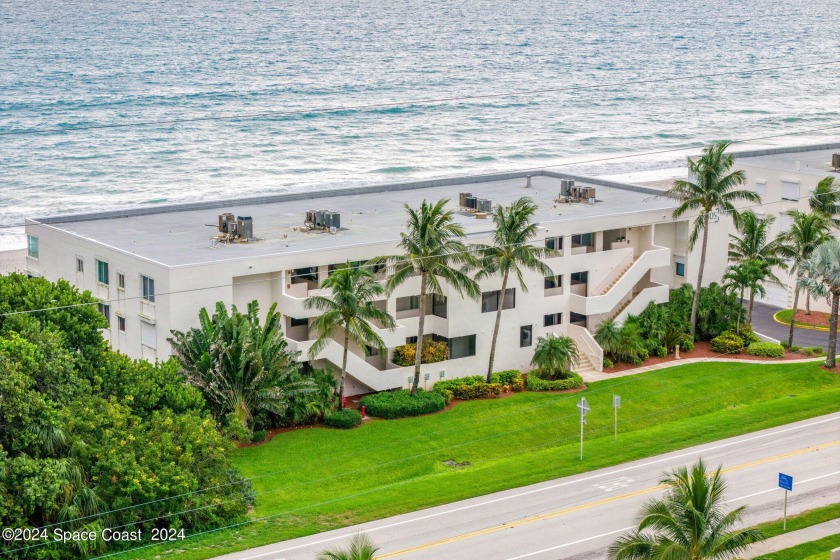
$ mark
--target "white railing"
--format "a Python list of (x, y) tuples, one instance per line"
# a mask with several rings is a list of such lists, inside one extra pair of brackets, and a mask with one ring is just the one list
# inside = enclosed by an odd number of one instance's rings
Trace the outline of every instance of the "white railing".
[(591, 334), (586, 328), (570, 324), (567, 331), (568, 335), (574, 340), (578, 347), (578, 351), (581, 358), (587, 359), (595, 370), (599, 372), (603, 372), (603, 350)]
[(650, 302), (659, 303), (666, 303), (669, 299), (669, 287), (666, 285), (658, 284), (644, 289), (639, 292), (630, 304), (625, 307), (619, 314), (615, 316), (615, 322), (620, 324), (624, 322), (628, 316), (640, 314)]
[(624, 273), (633, 262), (633, 252), (632, 248), (624, 248), (621, 252), (621, 257), (616, 265), (601, 281), (594, 289), (589, 292), (593, 295), (603, 295), (611, 283)]

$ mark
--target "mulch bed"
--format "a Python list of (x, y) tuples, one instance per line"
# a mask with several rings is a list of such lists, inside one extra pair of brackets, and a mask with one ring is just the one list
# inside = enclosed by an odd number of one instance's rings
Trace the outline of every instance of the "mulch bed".
[(818, 327), (827, 328), (829, 327), (830, 314), (825, 312), (812, 311), (810, 315), (807, 315), (805, 310), (799, 310), (795, 316), (794, 321), (800, 323)]
[[(747, 355), (745, 351), (738, 354), (723, 354), (712, 350), (710, 342), (697, 342), (692, 352), (680, 352), (681, 361), (687, 358), (715, 358), (724, 360), (728, 358), (759, 361), (774, 360), (771, 358)], [(663, 358), (652, 356), (639, 366), (630, 364), (620, 363), (616, 364), (615, 367), (603, 370), (604, 373), (615, 373), (637, 368), (671, 362), (678, 362), (673, 353)], [(800, 354), (787, 352), (783, 358), (774, 359), (779, 362), (807, 358)]]

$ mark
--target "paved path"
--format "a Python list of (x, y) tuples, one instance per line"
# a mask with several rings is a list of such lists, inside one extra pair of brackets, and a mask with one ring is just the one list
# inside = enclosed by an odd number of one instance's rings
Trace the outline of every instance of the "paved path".
[[(782, 341), (788, 341), (789, 326), (778, 323), (773, 320), (773, 315), (777, 312), (781, 310), (781, 308), (757, 302), (754, 305), (752, 320), (754, 331), (769, 337)], [(828, 346), (828, 332), (799, 328), (795, 327), (794, 338), (794, 345), (799, 346), (821, 346), (824, 350)]]
[(13, 272), (23, 272), (26, 267), (26, 249), (16, 250), (0, 251), (0, 274), (7, 274)]
[(777, 486), (779, 471), (794, 475), (794, 490), (788, 498), (789, 515), (840, 501), (840, 412), (816, 418), (582, 474), (492, 494), (437, 507), (227, 555), (224, 560), (313, 560), (323, 549), (345, 545), (357, 532), (364, 531), (381, 547), (377, 559), (516, 560), (604, 560), (607, 546), (620, 534), (632, 528), (638, 510), (645, 501), (663, 493), (658, 483), (662, 472), (694, 463), (701, 455), (710, 466), (723, 465), (728, 483), (727, 499), (729, 507), (749, 505), (744, 521), (747, 526), (781, 518), (783, 493)]
[(745, 559), (750, 559), (758, 557), (762, 555), (768, 554), (827, 537), (840, 533), (840, 518), (829, 521), (799, 530), (783, 534), (766, 540), (751, 546), (748, 552), (744, 556)]

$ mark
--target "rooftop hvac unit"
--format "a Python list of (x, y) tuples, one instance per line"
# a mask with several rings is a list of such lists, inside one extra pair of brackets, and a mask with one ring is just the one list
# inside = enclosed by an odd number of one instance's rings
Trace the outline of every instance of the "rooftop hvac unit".
[(316, 210), (315, 213), (315, 218), (314, 222), (317, 227), (326, 227), (325, 220), (325, 216), (328, 212), (324, 210)]
[(331, 232), (335, 232), (334, 230), (340, 229), (340, 213), (336, 212), (325, 212), (324, 217), (324, 227), (329, 228)]
[(249, 240), (254, 238), (253, 231), (253, 222), (252, 217), (248, 216), (237, 216), (237, 230), (238, 234), (242, 239)]
[(581, 198), (594, 200), (596, 195), (595, 194), (595, 187), (581, 187)]
[(574, 185), (574, 180), (570, 179), (561, 179), (561, 196), (565, 197), (567, 196), (571, 196)]
[(477, 201), (478, 199), (474, 196), (469, 196), (465, 198), (466, 203), (464, 207), (472, 209), (476, 209), (477, 205)]
[(492, 208), (492, 202), (488, 199), (477, 199), (476, 202), (476, 207), (475, 207), (478, 212), (490, 212)]
[(836, 170), (840, 170), (840, 153), (836, 153), (832, 154), (832, 167)]
[(472, 197), (472, 193), (466, 192), (461, 192), (459, 195), (459, 203), (460, 207), (465, 208), (463, 207), (468, 207), (467, 200), (470, 197)]
[(307, 211), (306, 212), (305, 223), (309, 224), (313, 224), (315, 223), (316, 215), (316, 211), (314, 210), (309, 210)]
[(235, 219), (233, 213), (223, 213), (218, 215), (218, 229), (220, 233), (229, 233), (228, 229), (228, 224), (233, 223), (235, 224)]
[(583, 187), (572, 186), (571, 189), (572, 196), (576, 198), (582, 198), (582, 193)]

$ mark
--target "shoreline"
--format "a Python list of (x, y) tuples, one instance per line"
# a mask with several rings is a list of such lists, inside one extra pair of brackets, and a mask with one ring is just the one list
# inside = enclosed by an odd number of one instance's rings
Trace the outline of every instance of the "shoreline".
[(27, 253), (26, 249), (12, 249), (8, 250), (0, 250), (0, 276), (14, 272), (25, 272), (26, 268), (26, 257)]

